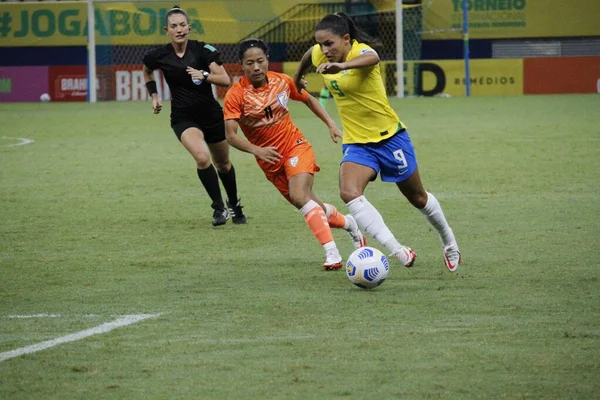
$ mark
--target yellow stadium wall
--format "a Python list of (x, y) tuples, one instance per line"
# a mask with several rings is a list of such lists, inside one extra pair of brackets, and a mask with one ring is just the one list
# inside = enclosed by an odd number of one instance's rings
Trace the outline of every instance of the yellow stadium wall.
[[(485, 95), (514, 95), (523, 94), (523, 59), (484, 59), (484, 60), (471, 60), (471, 91), (472, 96)], [(405, 83), (406, 95), (410, 96), (415, 95), (413, 73), (416, 69), (422, 75), (423, 83), (423, 90), (432, 95), (446, 94), (453, 96), (465, 96), (464, 62), (459, 60), (425, 60), (418, 63), (414, 62), (407, 62), (405, 72)], [(395, 75), (396, 62), (392, 61), (382, 61), (380, 65), (384, 82), (389, 94), (395, 93), (396, 88)], [(312, 93), (318, 93), (322, 84), (321, 78), (315, 73), (310, 73), (305, 77), (308, 82), (307, 90)], [(283, 67), (283, 72), (292, 75), (297, 68), (298, 62), (284, 62)]]
[[(555, 37), (591, 36), (600, 36), (600, 0), (579, 0), (575, 1), (563, 0), (468, 0), (469, 12), (469, 36), (473, 39), (500, 38), (532, 38)], [(432, 1), (429, 6), (424, 12), (424, 31), (431, 33), (424, 35), (423, 39), (461, 39), (462, 13), (461, 0)]]

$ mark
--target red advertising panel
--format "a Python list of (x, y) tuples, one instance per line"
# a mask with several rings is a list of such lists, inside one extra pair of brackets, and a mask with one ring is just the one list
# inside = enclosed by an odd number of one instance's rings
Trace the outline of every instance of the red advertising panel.
[(87, 95), (87, 68), (84, 66), (51, 66), (49, 71), (50, 91), (50, 95), (53, 101), (86, 101)]
[[(98, 75), (101, 81), (106, 82), (106, 95), (102, 97), (99, 93), (98, 99), (104, 99), (122, 101), (126, 101), (149, 100), (142, 71), (142, 65), (137, 66), (133, 65), (115, 65), (117, 66), (104, 67), (98, 68)], [(159, 70), (155, 71), (155, 78), (159, 95), (163, 99), (170, 99), (170, 90)], [(232, 83), (237, 81), (243, 74), (240, 63), (223, 64), (227, 72), (231, 76)], [(217, 98), (223, 98), (228, 88), (213, 85), (213, 92)], [(269, 64), (269, 70), (277, 72), (282, 72), (283, 68), (283, 63), (279, 62), (273, 62)]]
[[(147, 100), (148, 98), (141, 65), (137, 66), (126, 65), (122, 66), (98, 66), (97, 71), (97, 100), (116, 100), (120, 101), (139, 100)], [(87, 70), (85, 66), (56, 66), (50, 68), (49, 76), (50, 82), (50, 94), (53, 101), (87, 101)], [(168, 89), (164, 94), (162, 90), (164, 85), (161, 74), (157, 72), (155, 77), (158, 83), (159, 93), (163, 99), (170, 99), (170, 93)]]
[(572, 93), (596, 93), (600, 91), (600, 57), (596, 56), (578, 57), (524, 58), (524, 94), (549, 94)]
[[(98, 66), (97, 71), (97, 100), (137, 101), (149, 99), (142, 70), (142, 65), (112, 65), (110, 66)], [(52, 66), (43, 76), (50, 79), (43, 87), (49, 87), (49, 93), (53, 101), (86, 101), (87, 95), (87, 71), (85, 66)], [(159, 96), (164, 100), (168, 100), (171, 96), (169, 88), (159, 70), (154, 72)], [(223, 64), (232, 79), (233, 83), (243, 75), (239, 62), (234, 64)], [(228, 88), (212, 86), (216, 97), (223, 98)], [(270, 63), (270, 71), (282, 72), (283, 64), (279, 62)], [(34, 100), (39, 101), (40, 92)], [(0, 79), (0, 96), (2, 88)]]
[[(102, 98), (108, 100), (127, 101), (150, 100), (148, 95), (143, 74), (142, 65), (114, 65), (98, 71), (99, 76), (104, 77), (106, 94)], [(160, 98), (164, 100), (170, 99), (170, 91), (163, 78), (161, 71), (154, 71), (154, 78), (157, 83), (157, 89)]]
[(0, 67), (0, 102), (39, 102), (41, 94), (48, 93), (48, 67), (44, 66), (24, 67)]

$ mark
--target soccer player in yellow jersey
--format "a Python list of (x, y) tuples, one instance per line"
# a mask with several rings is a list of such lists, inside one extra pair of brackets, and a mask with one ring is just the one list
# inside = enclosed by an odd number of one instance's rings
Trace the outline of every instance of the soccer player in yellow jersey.
[(417, 254), (408, 247), (401, 245), (386, 225), (380, 213), (364, 196), (366, 185), (380, 174), (383, 182), (395, 182), (401, 192), (413, 206), (417, 208), (438, 233), (443, 247), (444, 263), (450, 272), (456, 271), (461, 261), (461, 255), (454, 235), (436, 198), (424, 189), (418, 170), (415, 152), (406, 128), (389, 104), (381, 76), (378, 53), (364, 42), (369, 40), (368, 36), (356, 28), (352, 20), (344, 12), (326, 15), (315, 27), (316, 44), (304, 54), (294, 78), (299, 89), (306, 87), (303, 75), (313, 63), (334, 98), (343, 126), (343, 154), (339, 173), (340, 195), (361, 228), (389, 250), (405, 267), (412, 267)]

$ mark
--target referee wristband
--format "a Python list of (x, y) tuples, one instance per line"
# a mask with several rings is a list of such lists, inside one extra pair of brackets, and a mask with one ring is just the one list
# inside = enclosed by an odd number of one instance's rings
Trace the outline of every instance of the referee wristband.
[(156, 81), (152, 80), (153, 81), (149, 81), (145, 84), (150, 96), (151, 96), (157, 92), (158, 94)]

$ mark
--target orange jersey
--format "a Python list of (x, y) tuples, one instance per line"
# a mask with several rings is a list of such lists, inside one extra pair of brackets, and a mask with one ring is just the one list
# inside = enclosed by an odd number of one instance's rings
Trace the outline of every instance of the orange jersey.
[[(245, 75), (229, 89), (224, 99), (224, 120), (237, 119), (241, 129), (248, 141), (257, 146), (262, 147), (275, 146), (285, 161), (288, 153), (297, 145), (306, 141), (304, 136), (292, 121), (287, 105), (289, 99), (305, 102), (309, 97), (306, 91), (298, 92), (292, 78), (282, 73), (267, 71), (267, 84), (255, 89)], [(266, 170), (273, 170), (273, 166), (259, 160), (260, 167)]]

